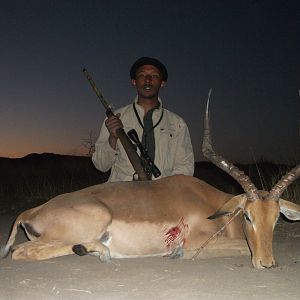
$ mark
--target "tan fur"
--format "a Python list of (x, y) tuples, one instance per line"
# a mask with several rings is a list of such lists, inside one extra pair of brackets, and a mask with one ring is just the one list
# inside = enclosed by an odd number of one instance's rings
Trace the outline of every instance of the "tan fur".
[[(41, 206), (23, 212), (16, 220), (4, 251), (5, 255), (14, 243), (18, 225), (22, 225), (26, 228), (26, 223), (33, 231), (29, 236), (30, 241), (16, 246), (13, 251), (12, 258), (16, 260), (41, 260), (71, 254), (75, 245), (87, 252), (99, 256), (101, 260), (107, 261), (111, 258), (158, 256), (172, 255), (176, 257), (182, 247), (186, 256), (191, 257), (190, 253), (195, 251), (216, 231), (229, 219), (225, 216), (212, 220), (206, 219), (217, 211), (224, 215), (233, 213), (236, 209), (240, 208), (252, 215), (260, 234), (253, 233), (252, 227), (245, 230), (252, 254), (252, 262), (255, 267), (269, 267), (275, 263), (269, 245), (272, 241), (273, 229), (279, 213), (279, 204), (269, 204), (265, 201), (260, 201), (260, 204), (249, 203), (243, 195), (233, 197), (194, 177), (180, 175), (176, 175), (155, 181), (107, 183), (90, 187), (76, 192), (57, 196)], [(237, 241), (243, 239), (242, 217), (238, 217), (226, 228), (218, 242), (211, 243), (208, 247), (220, 250), (222, 243), (225, 249), (230, 249), (230, 245), (237, 245)], [(268, 261), (266, 265), (257, 262), (257, 258)], [(223, 208), (231, 211), (222, 212)], [(223, 206), (226, 202), (231, 204)], [(37, 232), (39, 236), (32, 234)]]

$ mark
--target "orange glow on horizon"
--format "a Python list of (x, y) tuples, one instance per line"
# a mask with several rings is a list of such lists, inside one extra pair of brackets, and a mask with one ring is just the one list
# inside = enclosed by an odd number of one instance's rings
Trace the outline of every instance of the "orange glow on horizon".
[(39, 151), (34, 149), (28, 151), (24, 150), (20, 151), (13, 150), (15, 151), (0, 151), (0, 157), (16, 159), (14, 158), (22, 158), (30, 154), (36, 153), (35, 154), (51, 153), (63, 155), (82, 156), (86, 156), (86, 155), (88, 151), (82, 146), (70, 151), (66, 150), (67, 151), (62, 151), (55, 149), (48, 149), (42, 150), (40, 149)]

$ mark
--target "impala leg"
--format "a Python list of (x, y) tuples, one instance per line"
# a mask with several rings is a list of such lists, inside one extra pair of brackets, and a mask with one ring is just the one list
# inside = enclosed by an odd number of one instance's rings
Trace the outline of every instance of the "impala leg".
[(213, 239), (210, 239), (212, 235), (202, 235), (200, 236), (193, 236), (196, 238), (189, 239), (185, 245), (184, 258), (190, 259), (191, 258), (196, 258), (203, 259), (213, 257), (236, 256), (246, 255), (250, 255), (249, 249), (246, 240), (242, 239), (233, 239), (225, 237), (219, 236)]
[(29, 241), (18, 245), (13, 249), (12, 258), (14, 260), (32, 261), (43, 260), (73, 254), (75, 253), (79, 255), (91, 254), (99, 257), (101, 261), (109, 262), (111, 260), (110, 256), (109, 249), (105, 246), (99, 241), (92, 242), (88, 243), (84, 243), (77, 245), (71, 244), (67, 244), (63, 242), (55, 240), (45, 242), (41, 240), (37, 240), (33, 241)]
[(201, 247), (206, 240), (209, 239), (210, 235), (202, 232), (200, 231), (192, 231), (185, 242), (184, 247), (184, 254), (183, 258), (186, 259), (190, 259), (194, 257), (194, 256), (198, 251), (199, 247)]
[(179, 246), (177, 247), (176, 247), (170, 255), (169, 257), (172, 259), (178, 259), (184, 257), (184, 250), (183, 246)]
[(60, 241), (55, 240), (49, 241), (43, 241), (38, 239), (33, 241), (29, 241), (18, 245), (12, 250), (12, 259), (15, 260), (31, 261), (44, 260), (56, 257), (73, 254), (72, 248), (73, 244), (67, 244)]
[(99, 241), (93, 241), (95, 242), (77, 244), (72, 247), (73, 252), (76, 254), (81, 256), (89, 254), (91, 255), (98, 256), (102, 262), (110, 262), (111, 260), (109, 248), (104, 245)]

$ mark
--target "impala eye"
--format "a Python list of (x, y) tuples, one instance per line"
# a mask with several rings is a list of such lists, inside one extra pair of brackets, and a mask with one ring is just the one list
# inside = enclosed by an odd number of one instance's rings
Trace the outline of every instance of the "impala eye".
[(252, 223), (251, 219), (249, 218), (248, 214), (244, 213), (244, 217), (245, 219), (248, 223)]

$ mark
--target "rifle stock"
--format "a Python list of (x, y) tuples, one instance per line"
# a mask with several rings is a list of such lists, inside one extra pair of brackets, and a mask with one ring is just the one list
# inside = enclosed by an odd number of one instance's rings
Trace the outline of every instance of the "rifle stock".
[(151, 180), (151, 176), (150, 179), (145, 172), (143, 167), (141, 163), (141, 160), (136, 151), (135, 146), (134, 146), (125, 132), (125, 131), (121, 128), (117, 130), (117, 134), (120, 141), (123, 146), (130, 161), (135, 171), (138, 175), (138, 180), (144, 181), (149, 180)]

